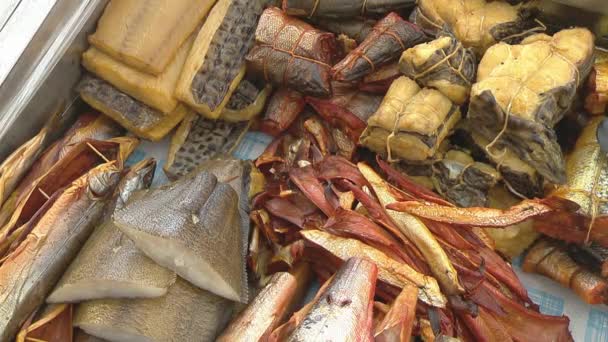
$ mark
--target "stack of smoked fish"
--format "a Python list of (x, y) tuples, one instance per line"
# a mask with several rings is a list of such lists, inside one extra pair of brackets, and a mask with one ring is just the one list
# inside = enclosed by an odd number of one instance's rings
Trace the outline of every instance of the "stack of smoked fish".
[[(548, 32), (531, 1), (449, 0), (111, 0), (106, 7), (81, 59), (86, 72), (77, 89), (82, 99), (101, 114), (83, 114), (65, 135), (45, 150), (62, 117), (54, 114), (41, 132), (13, 153), (0, 167), (0, 340), (24, 341), (412, 341), (572, 341), (568, 317), (542, 315), (507, 260), (526, 251), (523, 270), (547, 276), (572, 289), (588, 304), (608, 303), (608, 162), (595, 134), (602, 118), (582, 115), (580, 133), (563, 140), (559, 129), (578, 112), (604, 113), (608, 97), (606, 60), (595, 58), (594, 37), (588, 29), (575, 27)], [(163, 170), (172, 182), (151, 188), (157, 163), (152, 159), (126, 161), (139, 142), (130, 134), (122, 138), (123, 128), (139, 138), (160, 141), (173, 132)], [(233, 160), (230, 156), (250, 129), (267, 133), (274, 139), (254, 162)], [(580, 88), (586, 85), (585, 101), (579, 101)]]

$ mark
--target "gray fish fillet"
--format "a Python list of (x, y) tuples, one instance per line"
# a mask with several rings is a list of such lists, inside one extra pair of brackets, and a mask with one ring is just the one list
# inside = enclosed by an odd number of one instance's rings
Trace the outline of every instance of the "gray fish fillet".
[(0, 341), (10, 341), (21, 325), (36, 308), (43, 303), (45, 298), (79, 250), (92, 231), (103, 212), (104, 207), (119, 179), (119, 171), (113, 163), (106, 163), (95, 168), (72, 183), (63, 193), (54, 195), (50, 200), (51, 206), (37, 221), (32, 231), (15, 251), (11, 253), (0, 268)]
[(231, 314), (233, 304), (225, 299), (191, 285), (185, 280), (178, 278), (175, 284), (170, 287), (166, 295), (157, 298), (135, 299), (121, 299), (99, 300), (84, 302), (78, 306), (73, 324), (91, 335), (112, 341), (139, 342), (153, 342), (212, 341), (227, 322)]
[[(108, 214), (105, 222), (96, 229), (47, 299), (49, 303), (77, 302), (87, 300), (110, 298), (145, 298), (163, 296), (175, 281), (175, 273), (159, 265), (142, 253), (129, 238), (116, 227), (110, 218), (113, 211)], [(152, 159), (145, 159), (132, 167), (126, 176), (120, 181), (115, 206), (116, 210), (123, 208), (131, 195), (136, 191), (149, 187), (153, 178), (156, 162)]]
[(152, 189), (114, 214), (114, 222), (145, 254), (159, 264), (172, 270), (196, 286), (231, 300), (247, 302), (247, 291), (245, 263), (245, 243), (243, 221), (238, 195), (229, 184), (218, 182), (216, 176), (208, 172), (202, 171), (187, 176), (180, 180), (156, 189)]
[(375, 264), (367, 259), (352, 258), (347, 260), (333, 278), (325, 291), (319, 298), (305, 318), (289, 337), (286, 341), (331, 341), (335, 342), (360, 341), (373, 341), (372, 332), (373, 301), (377, 276), (377, 268)]

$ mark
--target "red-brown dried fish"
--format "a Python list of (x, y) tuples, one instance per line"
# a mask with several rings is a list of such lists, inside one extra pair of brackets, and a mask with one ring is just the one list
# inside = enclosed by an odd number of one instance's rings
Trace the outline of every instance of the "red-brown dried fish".
[(249, 72), (262, 77), (267, 81), (280, 86), (287, 86), (309, 95), (322, 97), (331, 95), (332, 91), (330, 81), (331, 77), (330, 70), (337, 47), (334, 34), (318, 30), (303, 21), (286, 15), (279, 8), (267, 8), (261, 16), (256, 32), (256, 44), (246, 57)]
[(378, 272), (376, 265), (364, 259), (350, 258), (345, 263), (335, 275), (325, 291), (316, 302), (307, 315), (285, 341), (373, 341), (372, 332), (373, 302), (376, 280)]
[(524, 260), (523, 267), (524, 271), (543, 275), (556, 281), (562, 285), (571, 289), (581, 297), (586, 303), (593, 304), (608, 303), (608, 281), (576, 263), (568, 254), (564, 246), (553, 240), (545, 239), (537, 242), (528, 252)]
[(319, 179), (326, 181), (333, 181), (339, 179), (345, 179), (360, 187), (367, 185), (367, 182), (356, 166), (345, 158), (336, 156), (328, 156), (321, 161), (315, 164), (314, 166), (317, 172)]
[(268, 285), (261, 291), (238, 317), (234, 319), (222, 334), (215, 340), (221, 342), (254, 341), (263, 341), (267, 340), (274, 329), (284, 322), (287, 317), (292, 313), (295, 307), (305, 294), (311, 277), (311, 273), (308, 265), (300, 264), (291, 274), (286, 272), (277, 273), (273, 275)]
[(73, 306), (70, 304), (62, 304), (51, 308), (48, 313), (42, 315), (42, 317), (35, 322), (23, 327), (16, 337), (15, 342), (44, 341), (72, 341), (73, 335), (72, 319), (73, 313)]
[(374, 336), (375, 341), (382, 342), (409, 342), (411, 338), (413, 327), (415, 321), (416, 311), (417, 295), (418, 289), (413, 286), (405, 286), (399, 295), (395, 300), (379, 325), (375, 327)]
[(393, 81), (403, 75), (402, 74), (398, 63), (392, 63), (381, 67), (372, 73), (365, 76), (359, 86), (360, 90), (372, 93), (380, 94), (385, 95)]
[(321, 209), (326, 216), (332, 216), (336, 209), (330, 204), (326, 198), (323, 186), (317, 178), (313, 169), (312, 166), (304, 166), (306, 167), (294, 168), (290, 171), (290, 178), (306, 197)]
[(261, 131), (271, 135), (276, 136), (288, 129), (291, 124), (295, 121), (297, 117), (302, 111), (306, 104), (302, 95), (298, 92), (287, 89), (280, 89), (272, 95), (269, 101), (268, 106), (260, 123), (260, 129)]
[(356, 49), (352, 51), (341, 61), (332, 68), (332, 74), (334, 79), (340, 81), (354, 81), (360, 79), (373, 72), (381, 66), (393, 62), (398, 59), (404, 50), (421, 42), (425, 39), (424, 33), (416, 26), (406, 21), (397, 14), (393, 12), (388, 15), (377, 23), (373, 30), (361, 44)]
[(415, 201), (397, 202), (388, 205), (387, 208), (393, 210), (410, 213), (416, 216), (440, 222), (450, 223), (459, 225), (476, 226), (499, 228), (504, 228), (553, 211), (553, 208), (546, 204), (541, 200), (525, 200), (520, 203), (506, 210), (487, 208), (460, 208), (452, 206), (444, 206), (432, 203)]

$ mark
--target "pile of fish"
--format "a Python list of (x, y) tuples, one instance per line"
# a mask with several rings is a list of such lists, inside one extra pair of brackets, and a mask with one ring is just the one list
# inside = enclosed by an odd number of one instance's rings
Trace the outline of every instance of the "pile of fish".
[[(608, 229), (605, 192), (608, 163), (595, 134), (600, 122), (608, 100), (606, 58), (595, 59), (594, 37), (587, 28), (548, 29), (538, 18), (532, 1), (369, 0), (351, 1), (307, 0), (161, 0), (157, 1), (113, 0), (106, 7), (81, 61), (87, 72), (77, 87), (80, 97), (98, 113), (82, 114), (64, 136), (45, 149), (62, 116), (53, 114), (43, 130), (0, 164), (0, 340), (35, 341), (409, 341), (414, 335), (425, 341), (572, 341), (567, 317), (541, 314), (507, 260), (526, 251), (523, 270), (547, 276), (572, 289), (588, 304), (608, 303)], [(166, 164), (161, 167), (172, 182), (151, 189), (157, 163), (152, 159), (126, 162), (141, 138), (159, 142), (172, 132)], [(232, 153), (249, 130), (260, 130), (274, 139), (253, 163), (230, 158)]]

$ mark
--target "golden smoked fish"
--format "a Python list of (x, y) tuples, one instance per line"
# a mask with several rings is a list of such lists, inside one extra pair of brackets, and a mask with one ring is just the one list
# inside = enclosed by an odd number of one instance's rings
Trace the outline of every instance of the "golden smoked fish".
[(216, 341), (219, 342), (229, 342), (264, 341), (268, 339), (273, 330), (285, 321), (293, 311), (295, 307), (305, 294), (311, 278), (311, 273), (307, 264), (301, 264), (294, 269), (293, 273), (282, 272), (274, 274), (266, 286), (240, 315), (232, 321), (228, 327)]
[(112, 162), (98, 166), (72, 183), (66, 190), (53, 196), (46, 211), (28, 222), (32, 227), (31, 232), (15, 251), (11, 253), (0, 268), (0, 341), (7, 341), (13, 338), (21, 325), (44, 300), (46, 296), (77, 253), (92, 231), (103, 212), (104, 207), (119, 179), (120, 170)]
[(204, 116), (210, 119), (216, 119), (221, 115), (231, 96), (245, 75), (245, 56), (253, 45), (255, 29), (263, 6), (263, 1), (241, 0), (219, 0), (210, 13), (198, 34), (191, 51), (186, 61), (176, 89), (176, 96), (182, 101)]
[[(109, 298), (123, 298), (157, 297), (165, 294), (167, 290), (175, 281), (175, 273), (157, 264), (137, 249), (131, 240), (114, 225), (111, 219), (112, 210), (107, 210), (105, 222), (97, 228), (88, 240), (48, 297), (46, 302), (53, 303), (78, 302), (86, 300)], [(149, 188), (153, 179), (156, 162), (152, 159), (145, 159), (132, 167), (119, 183), (114, 206), (115, 210), (123, 208), (133, 193), (142, 189)]]
[(198, 171), (170, 184), (151, 190), (127, 204), (125, 208), (114, 213), (114, 222), (146, 255), (161, 265), (174, 271), (180, 276), (201, 288), (231, 300), (247, 302), (247, 277), (245, 267), (246, 241), (247, 237), (245, 223), (248, 219), (244, 219), (239, 195), (230, 184), (218, 182), (217, 176), (205, 171)]
[(90, 335), (113, 341), (127, 342), (136, 341), (213, 341), (230, 317), (233, 305), (230, 301), (198, 288), (179, 277), (175, 284), (170, 287), (166, 295), (156, 298), (99, 300), (84, 302), (77, 309), (73, 325), (80, 328)]
[(97, 30), (88, 38), (91, 44), (105, 53), (122, 62), (138, 70), (155, 75), (162, 73), (174, 58), (179, 48), (196, 29), (214, 4), (216, 0), (113, 0), (107, 6), (97, 25)]

